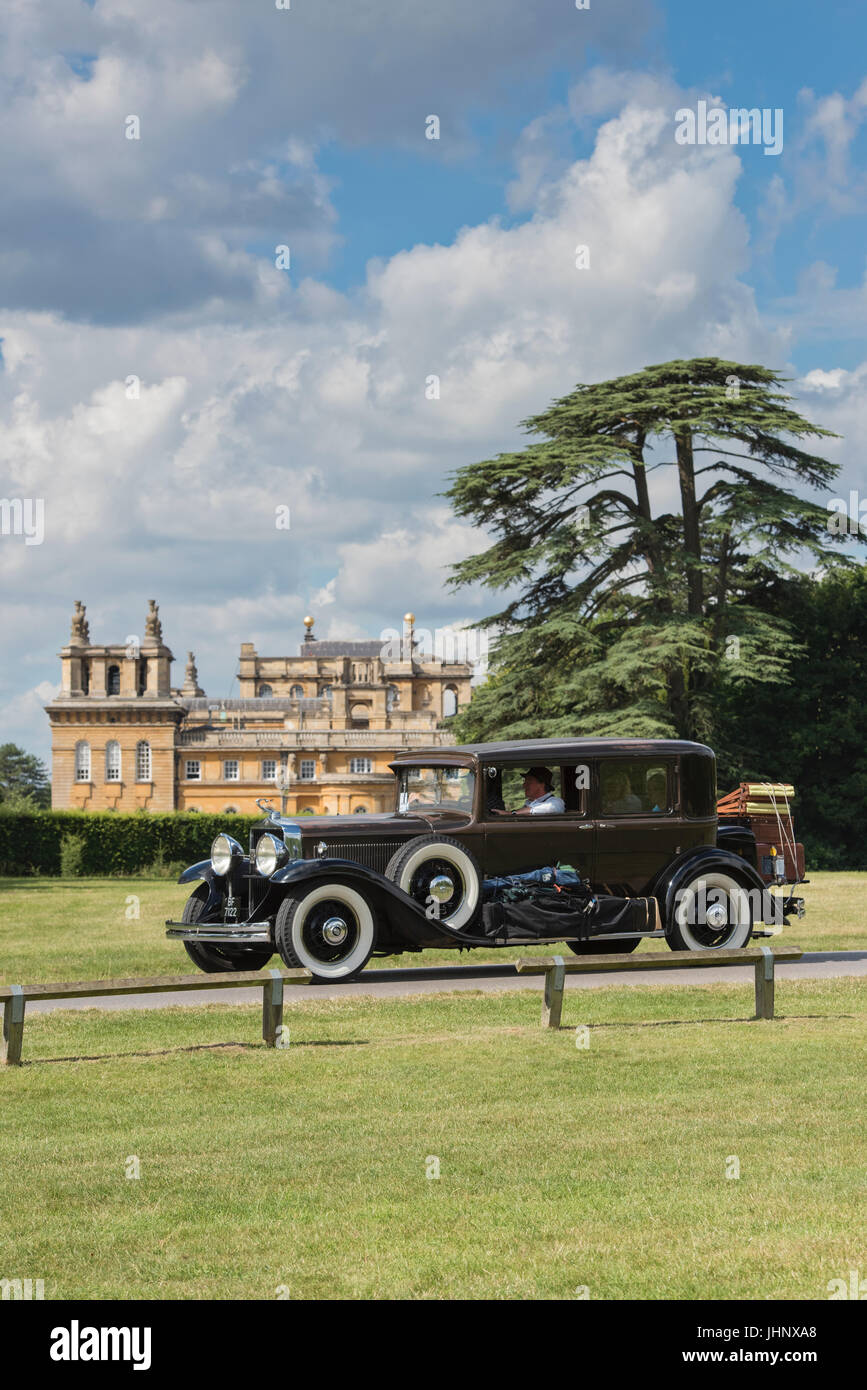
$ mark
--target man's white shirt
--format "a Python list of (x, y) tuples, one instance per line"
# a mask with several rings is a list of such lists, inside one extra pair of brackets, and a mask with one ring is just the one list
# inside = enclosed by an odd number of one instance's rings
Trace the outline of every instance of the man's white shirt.
[(542, 796), (533, 800), (525, 801), (525, 809), (529, 810), (531, 814), (562, 813), (565, 811), (565, 802), (551, 791)]

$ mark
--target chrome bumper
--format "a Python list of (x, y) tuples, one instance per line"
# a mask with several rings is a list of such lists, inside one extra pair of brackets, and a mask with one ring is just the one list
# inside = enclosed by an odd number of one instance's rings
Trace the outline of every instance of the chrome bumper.
[(201, 926), (194, 924), (166, 920), (166, 936), (171, 939), (228, 944), (272, 944), (271, 928), (269, 921), (232, 923), (213, 923)]

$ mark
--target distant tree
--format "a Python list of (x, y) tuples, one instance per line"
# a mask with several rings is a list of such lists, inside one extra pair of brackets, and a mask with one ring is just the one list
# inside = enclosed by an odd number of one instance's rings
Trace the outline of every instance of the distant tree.
[(721, 788), (732, 788), (741, 780), (786, 780), (796, 785), (795, 824), (813, 867), (867, 869), (867, 748), (864, 737), (867, 678), (867, 566), (826, 575), (818, 582), (805, 577), (778, 583), (762, 599), (771, 610), (783, 607), (792, 614), (793, 631), (801, 651), (792, 680), (783, 687), (756, 687), (745, 702), (730, 687), (720, 704), (717, 746)]
[[(577, 732), (614, 735), (712, 737), (715, 700), (723, 685), (748, 690), (788, 679), (793, 652), (787, 616), (761, 601), (771, 586), (806, 558), (825, 566), (847, 562), (828, 527), (828, 509), (800, 495), (806, 489), (828, 489), (838, 466), (800, 447), (799, 441), (831, 434), (793, 411), (778, 374), (761, 366), (704, 358), (669, 362), (595, 385), (583, 385), (523, 425), (537, 439), (521, 451), (459, 468), (448, 494), (456, 513), (494, 531), (494, 545), (454, 566), (453, 585), (480, 583), (509, 596), (505, 608), (479, 623), (497, 635), (490, 680), (454, 722), (459, 738), (544, 736)], [(649, 474), (660, 474), (663, 508), (654, 512)]]
[(23, 805), (36, 808), (50, 806), (50, 783), (46, 767), (40, 759), (11, 743), (0, 745), (0, 803), (11, 809), (21, 809)]

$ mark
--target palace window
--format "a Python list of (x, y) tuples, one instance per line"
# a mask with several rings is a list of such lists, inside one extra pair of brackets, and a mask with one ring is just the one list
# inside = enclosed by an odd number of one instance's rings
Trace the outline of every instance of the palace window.
[(388, 685), (386, 692), (386, 709), (389, 713), (399, 705), (400, 695), (399, 689), (394, 685)]
[(354, 814), (367, 814), (367, 806), (361, 805), (354, 808)]
[(240, 780), (239, 769), (239, 764), (238, 760), (225, 760), (223, 763), (224, 780), (236, 781)]
[(143, 740), (138, 742), (136, 746), (136, 782), (150, 782), (152, 774), (151, 748), (149, 742)]
[(117, 665), (110, 665), (107, 669), (107, 682), (106, 689), (109, 696), (120, 694), (120, 667)]
[(331, 684), (327, 684), (322, 687), (320, 694), (321, 698), (329, 700), (333, 699), (333, 688)]
[(75, 781), (80, 782), (91, 782), (91, 751), (89, 743), (84, 741), (78, 741), (75, 748)]
[(300, 762), (300, 780), (314, 780), (315, 776), (315, 759), (302, 759)]
[(148, 664), (146, 659), (142, 658), (139, 662), (138, 675), (138, 695), (142, 696), (146, 693), (147, 687)]
[(304, 694), (304, 690), (302, 686), (296, 684), (291, 687), (289, 692), (290, 698), (297, 699), (303, 698)]
[(457, 688), (451, 684), (445, 687), (443, 694), (443, 718), (450, 717), (456, 714), (458, 703), (458, 695)]
[(371, 758), (358, 757), (350, 759), (350, 772), (358, 774), (368, 774), (373, 772), (373, 762)]
[(201, 773), (201, 762), (198, 760), (186, 760), (185, 767), (185, 779), (189, 781), (198, 781), (202, 780)]
[(121, 782), (121, 750), (118, 742), (113, 740), (106, 745), (105, 756), (105, 780), (109, 782)]
[(276, 760), (270, 759), (262, 761), (262, 779), (271, 782), (275, 780), (277, 768), (277, 764)]
[(90, 686), (90, 663), (86, 660), (82, 660), (81, 671), (81, 688), (84, 695), (89, 694)]
[(258, 695), (261, 698), (269, 698), (273, 696), (273, 688), (268, 684), (263, 684), (259, 686)]

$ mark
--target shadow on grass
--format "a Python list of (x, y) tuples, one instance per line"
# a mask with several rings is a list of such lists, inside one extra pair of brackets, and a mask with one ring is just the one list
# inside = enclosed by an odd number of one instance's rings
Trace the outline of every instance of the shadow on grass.
[(701, 1025), (708, 1023), (733, 1024), (764, 1022), (773, 1023), (787, 1021), (840, 1020), (853, 1020), (860, 1016), (851, 1014), (789, 1015), (777, 1012), (773, 1019), (760, 1019), (753, 1015), (741, 1017), (709, 1018), (704, 1017), (685, 1020), (621, 1021), (568, 1024), (560, 1024), (558, 1031), (572, 1032), (577, 1027), (585, 1026), (593, 1028), (620, 1029), (635, 1029)]
[(369, 1045), (367, 1040), (324, 1040), (294, 1042), (284, 1049), (266, 1048), (264, 1044), (235, 1041), (187, 1046), (143, 1052), (127, 1052), (114, 1054), (76, 1055), (52, 1058), (24, 1059), (22, 1067), (49, 1065), (60, 1063), (120, 1060), (138, 1058), (145, 1059), (199, 1052), (213, 1052), (225, 1049), (237, 1049), (247, 1052), (266, 1052), (289, 1051), (302, 1048), (352, 1047)]

